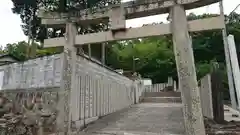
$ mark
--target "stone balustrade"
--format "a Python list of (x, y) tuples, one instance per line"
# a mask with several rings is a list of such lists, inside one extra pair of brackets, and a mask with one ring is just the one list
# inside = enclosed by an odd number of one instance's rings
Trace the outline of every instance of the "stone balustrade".
[[(43, 117), (50, 123), (51, 131), (49, 128), (49, 132), (62, 132), (61, 126), (63, 127), (64, 121), (63, 117), (64, 113), (64, 100), (65, 92), (62, 88), (63, 62), (64, 53), (55, 55), (39, 58), (21, 63), (16, 63), (2, 66), (0, 69), (4, 73), (3, 78), (2, 93), (13, 105), (11, 109), (11, 113), (16, 114), (21, 114), (25, 115), (29, 112), (33, 112), (28, 121), (41, 121)], [(96, 62), (92, 61), (85, 57), (81, 56), (77, 56), (75, 78), (75, 86), (71, 90), (71, 95), (69, 107), (72, 129), (79, 129), (88, 123), (92, 120), (120, 110), (138, 102), (139, 97), (142, 90), (139, 83), (128, 78)], [(27, 113), (24, 104), (31, 108)], [(37, 126), (46, 125), (46, 124), (32, 123)], [(43, 126), (41, 133), (47, 131)], [(45, 116), (47, 112), (47, 116)]]

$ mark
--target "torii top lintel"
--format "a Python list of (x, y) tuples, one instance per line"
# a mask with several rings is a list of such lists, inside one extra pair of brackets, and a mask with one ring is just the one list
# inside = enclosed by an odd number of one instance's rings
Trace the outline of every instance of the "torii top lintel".
[(111, 10), (115, 7), (122, 7), (124, 11), (125, 18), (128, 19), (138, 18), (148, 16), (166, 13), (168, 12), (168, 9), (177, 3), (178, 4), (184, 5), (185, 9), (192, 9), (203, 6), (209, 5), (221, 1), (219, 0), (135, 0), (137, 1), (132, 1), (123, 3), (119, 5), (108, 6), (108, 7), (99, 10), (94, 13), (87, 12), (90, 10), (83, 10), (75, 12), (67, 13), (59, 13), (51, 12), (51, 13), (43, 11), (39, 11), (38, 17), (42, 18), (42, 24), (50, 25), (63, 24), (70, 20), (74, 22), (78, 22), (84, 24), (94, 23), (105, 22), (109, 21), (109, 18)]

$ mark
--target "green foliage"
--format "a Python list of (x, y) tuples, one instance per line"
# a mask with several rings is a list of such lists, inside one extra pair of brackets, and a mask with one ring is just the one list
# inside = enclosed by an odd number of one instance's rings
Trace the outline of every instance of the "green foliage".
[(26, 49), (28, 45), (25, 41), (21, 41), (21, 42), (11, 44), (7, 44), (5, 49), (7, 53), (17, 58), (21, 61), (24, 61), (26, 58), (26, 50), (28, 49)]
[(194, 13), (190, 13), (187, 17), (188, 20), (195, 20), (204, 18), (215, 17), (219, 15), (215, 14), (209, 14), (195, 15)]
[[(2, 54), (6, 54), (6, 53), (11, 55), (18, 59), (18, 60), (23, 61), (27, 60), (28, 59), (27, 56), (27, 51), (26, 53), (28, 46), (29, 48), (28, 43), (24, 42), (26, 41), (22, 41), (20, 42), (11, 44), (7, 44), (5, 48), (3, 49), (1, 49), (0, 53)], [(39, 57), (49, 55), (55, 54), (59, 53), (63, 51), (63, 48), (55, 47), (57, 48), (44, 48), (46, 49), (41, 48), (39, 44), (35, 43), (32, 45), (38, 46), (37, 50), (35, 51), (37, 52), (35, 57)]]
[(125, 70), (132, 71), (134, 67), (132, 66), (135, 65), (135, 70), (139, 72), (143, 77), (152, 78), (154, 82), (164, 81), (166, 80), (168, 76), (172, 76), (175, 71), (173, 71), (175, 66), (175, 61), (173, 52), (171, 48), (168, 43), (169, 40), (168, 37), (151, 37), (153, 38), (140, 39), (121, 42), (118, 42), (112, 45), (112, 49), (110, 54), (109, 52), (107, 59), (107, 63), (115, 68), (121, 68)]
[[(140, 59), (135, 62), (136, 67), (136, 71), (140, 73), (144, 77), (152, 78), (154, 82), (161, 82), (166, 81), (167, 76), (173, 76), (176, 80), (177, 76), (174, 54), (171, 41), (172, 37), (170, 36), (163, 36), (159, 37), (155, 37), (137, 40), (123, 41), (115, 43), (108, 48), (107, 64), (112, 66), (114, 68), (121, 68), (125, 70), (133, 70), (133, 57)], [(224, 48), (222, 38), (222, 34), (220, 30), (216, 30), (212, 31), (208, 31), (198, 32), (191, 33), (193, 41), (193, 47), (196, 66), (196, 70), (198, 78), (199, 79), (204, 76), (212, 70), (212, 63), (217, 62), (224, 67), (225, 61)], [(229, 34), (233, 34), (235, 37), (237, 48), (238, 54), (240, 51), (238, 44), (240, 44), (240, 15), (235, 13), (229, 18), (227, 26)], [(190, 14), (188, 17), (189, 20), (192, 20), (204, 18), (216, 16), (215, 14), (206, 14), (198, 16), (194, 14)], [(225, 68), (221, 68), (223, 74), (226, 74)], [(225, 77), (225, 82), (227, 82), (226, 79)]]

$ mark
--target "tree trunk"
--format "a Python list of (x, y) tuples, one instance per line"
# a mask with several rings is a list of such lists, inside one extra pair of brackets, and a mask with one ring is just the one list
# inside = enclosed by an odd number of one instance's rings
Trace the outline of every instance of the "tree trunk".
[(211, 75), (212, 92), (213, 111), (214, 120), (218, 123), (220, 123), (218, 124), (224, 123), (224, 113), (223, 96), (223, 90), (222, 79), (221, 74), (218, 69), (214, 69), (214, 70)]

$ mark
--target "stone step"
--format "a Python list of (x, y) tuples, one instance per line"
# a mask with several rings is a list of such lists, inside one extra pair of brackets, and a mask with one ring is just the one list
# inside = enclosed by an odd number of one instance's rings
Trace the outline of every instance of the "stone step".
[(146, 103), (181, 103), (182, 102), (180, 97), (144, 97), (139, 101)]
[(80, 135), (182, 135), (180, 134), (172, 134), (167, 132), (165, 133), (166, 132), (158, 133), (144, 132), (125, 132), (121, 131), (115, 132), (111, 132), (107, 131), (109, 132), (104, 132), (90, 133), (85, 133)]
[(181, 92), (146, 92), (142, 94), (144, 95), (142, 96), (147, 97), (181, 97)]

